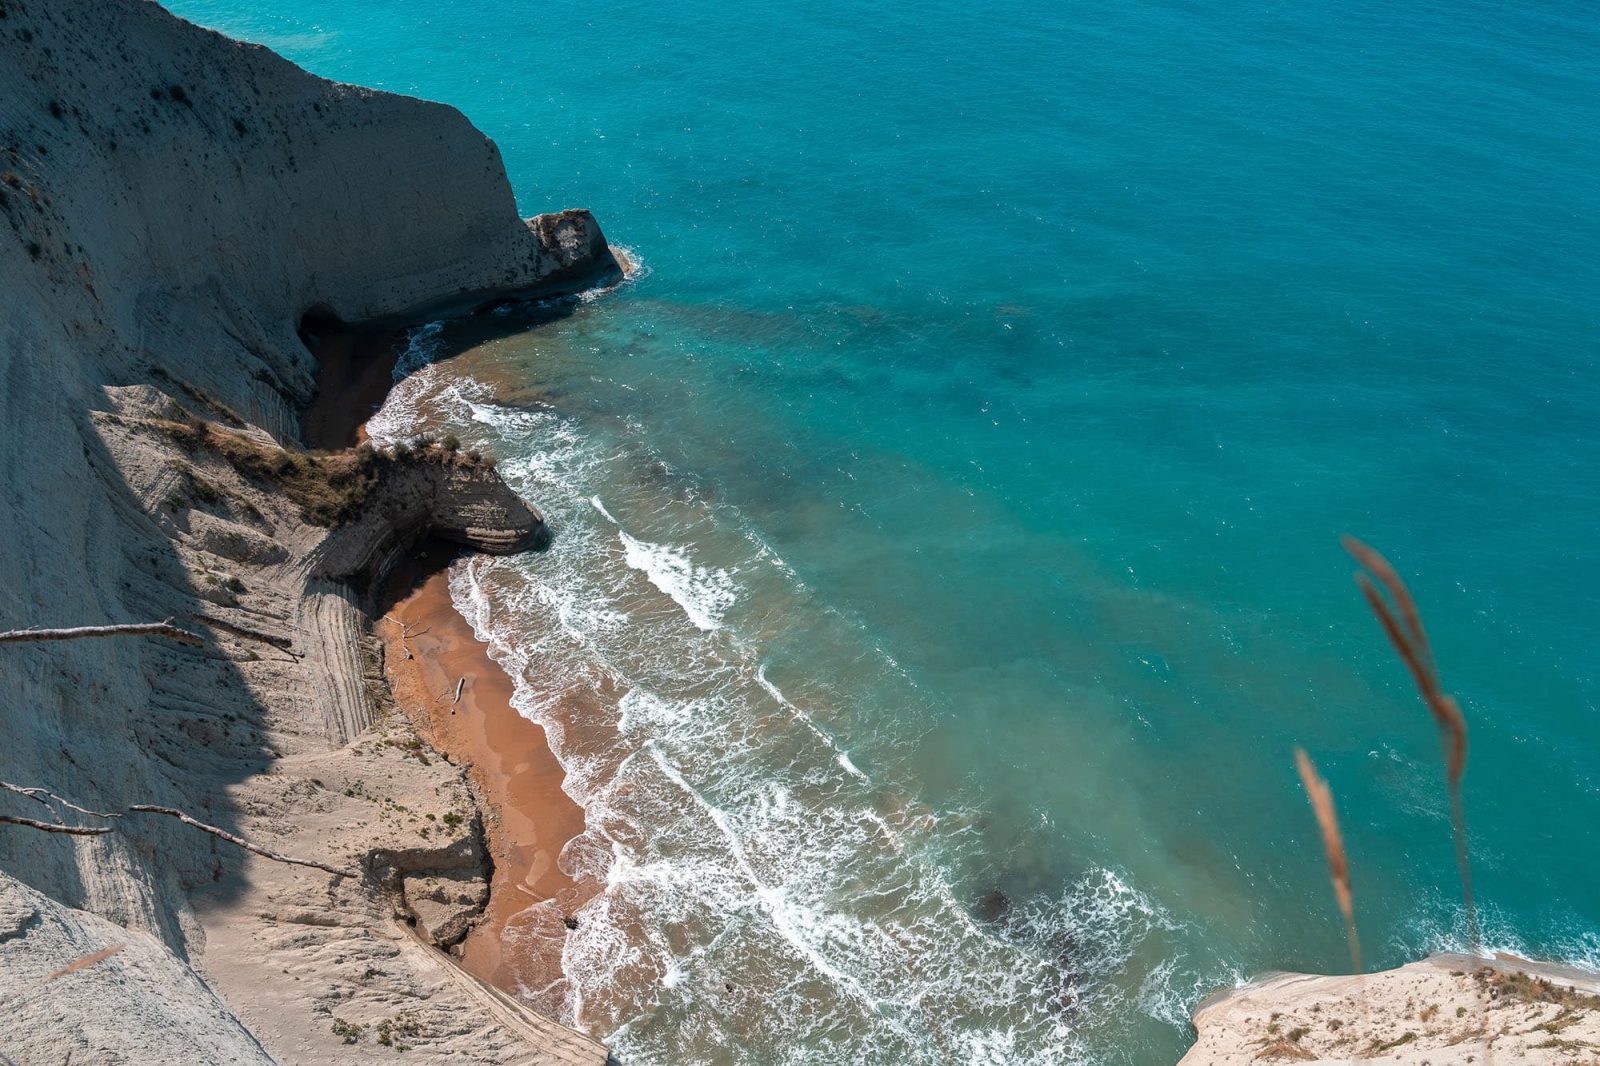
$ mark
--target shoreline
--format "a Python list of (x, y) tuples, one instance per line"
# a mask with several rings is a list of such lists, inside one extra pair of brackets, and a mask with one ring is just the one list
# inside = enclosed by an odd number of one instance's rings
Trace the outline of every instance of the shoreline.
[(398, 564), (389, 579), (383, 602), (389, 606), (373, 624), (385, 647), (384, 671), (397, 706), (441, 755), (464, 768), (478, 795), (493, 872), (487, 906), (477, 924), (453, 951), (466, 971), (550, 1014), (565, 1015), (565, 981), (560, 957), (572, 913), (600, 890), (598, 885), (573, 881), (557, 865), (562, 847), (585, 829), (584, 812), (561, 788), (566, 773), (552, 753), (543, 728), (512, 708), (513, 683), (453, 604), (448, 586), (449, 564), (460, 555), (454, 546), (427, 540)]
[[(393, 372), (407, 344), (409, 330), (430, 320), (430, 315), (395, 316), (373, 322), (344, 323), (334, 319), (307, 317), (301, 321), (298, 331), (301, 341), (317, 360), (317, 396), (301, 414), (303, 443), (310, 449), (333, 451), (359, 446), (367, 441), (366, 422), (381, 409), (394, 385)], [(520, 300), (521, 308), (516, 327), (478, 314), (494, 300), (451, 312), (446, 308), (437, 317), (454, 325), (462, 335), (453, 339), (452, 355), (485, 339), (533, 326), (570, 312), (566, 308), (552, 312), (529, 303), (531, 294), (511, 299), (514, 308)], [(601, 291), (609, 292), (636, 276), (639, 268), (637, 259), (625, 249), (607, 246), (615, 267), (614, 274), (602, 269), (595, 276)], [(550, 294), (572, 296), (580, 290)]]

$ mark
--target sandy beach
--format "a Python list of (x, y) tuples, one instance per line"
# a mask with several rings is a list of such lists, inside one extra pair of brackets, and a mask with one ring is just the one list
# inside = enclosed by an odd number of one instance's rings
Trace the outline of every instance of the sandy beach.
[(584, 812), (561, 788), (565, 773), (549, 749), (543, 729), (511, 708), (512, 683), (454, 607), (448, 588), (448, 562), (456, 556), (453, 546), (428, 541), (399, 566), (391, 577), (384, 603), (390, 604), (376, 627), (386, 646), (386, 671), (396, 701), (439, 752), (467, 769), (487, 813), (486, 833), (494, 866), (488, 911), (460, 948), (463, 967), (507, 991), (524, 995), (546, 1010), (558, 1008), (562, 995), (560, 957), (568, 918), (597, 888), (573, 882), (557, 865), (560, 849), (584, 828)]

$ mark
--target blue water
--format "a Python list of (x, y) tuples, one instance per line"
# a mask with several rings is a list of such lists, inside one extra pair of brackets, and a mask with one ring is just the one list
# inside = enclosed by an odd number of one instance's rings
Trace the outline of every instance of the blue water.
[(1572, 2), (1113, 3), (520, 4), (181, 0), (177, 12), (276, 49), (323, 75), (451, 102), (499, 142), (524, 213), (584, 205), (646, 265), (640, 277), (567, 317), (410, 377), (392, 431), (444, 420), (507, 456), (502, 470), (551, 517), (558, 543), (548, 556), (457, 569), (457, 598), (519, 679), (519, 706), (548, 725), (592, 827), (563, 860), (605, 885), (566, 947), (567, 984), (525, 994), (610, 1040), (626, 1062), (1172, 1062), (1190, 1039), (1185, 1012), (1208, 989), (1268, 968), (1337, 971), (1349, 963), (1290, 750), (1303, 743), (1329, 778), (1342, 811), (1367, 962), (1390, 967), (1464, 936), (1433, 727), (1356, 594), (1336, 535), (1353, 531), (1393, 558), (1421, 602), (1447, 685), (1461, 696), (1473, 737), (1465, 790), (1474, 874), (1491, 946), (1600, 965), (1600, 722), (1594, 650), (1600, 643), (1600, 17)]

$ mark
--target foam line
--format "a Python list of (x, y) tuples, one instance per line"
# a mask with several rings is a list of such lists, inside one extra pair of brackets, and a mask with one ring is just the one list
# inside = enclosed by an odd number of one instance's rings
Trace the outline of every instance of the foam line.
[(709, 631), (721, 628), (723, 615), (737, 599), (737, 593), (731, 574), (726, 570), (696, 566), (683, 549), (670, 545), (655, 544), (635, 538), (619, 528), (618, 535), (624, 547), (627, 565), (644, 573), (650, 582), (673, 600), (700, 630)]
[(863, 781), (871, 780), (855, 766), (844, 749), (840, 748), (832, 736), (816, 724), (808, 714), (785, 697), (779, 688), (766, 677), (766, 665), (763, 661), (757, 669), (757, 681), (779, 704), (787, 708), (795, 718), (801, 722), (831, 750), (835, 752), (839, 765), (853, 775)]
[(740, 870), (755, 888), (756, 899), (777, 930), (814, 968), (878, 1013), (882, 1013), (884, 1002), (871, 995), (857, 979), (833, 966), (814, 949), (794, 928), (781, 906), (784, 894), (782, 890), (765, 884), (750, 863), (737, 833), (733, 830), (725, 813), (705, 799), (664, 757), (652, 739), (644, 746), (666, 777), (685, 792), (703, 809), (726, 839), (731, 854)]

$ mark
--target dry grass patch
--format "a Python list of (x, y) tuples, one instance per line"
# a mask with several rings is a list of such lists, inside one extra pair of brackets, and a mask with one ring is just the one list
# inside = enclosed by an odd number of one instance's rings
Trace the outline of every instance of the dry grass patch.
[(1567, 1011), (1600, 1010), (1600, 996), (1586, 993), (1570, 987), (1555, 984), (1547, 979), (1533, 977), (1524, 972), (1502, 973), (1485, 967), (1475, 972), (1474, 978), (1490, 999), (1553, 1004)]
[(430, 463), (467, 468), (492, 469), (496, 461), (475, 451), (463, 453), (455, 437), (441, 443), (423, 437), (412, 444), (399, 444), (391, 452), (368, 445), (336, 452), (311, 452), (291, 451), (204, 421), (175, 404), (177, 417), (153, 423), (187, 452), (209, 450), (219, 455), (243, 477), (281, 492), (298, 506), (306, 522), (325, 527), (337, 527), (355, 519), (390, 467), (403, 463)]
[(1418, 1034), (1413, 1031), (1407, 1031), (1395, 1039), (1383, 1042), (1374, 1041), (1368, 1054), (1379, 1054), (1413, 1042), (1418, 1039)]

